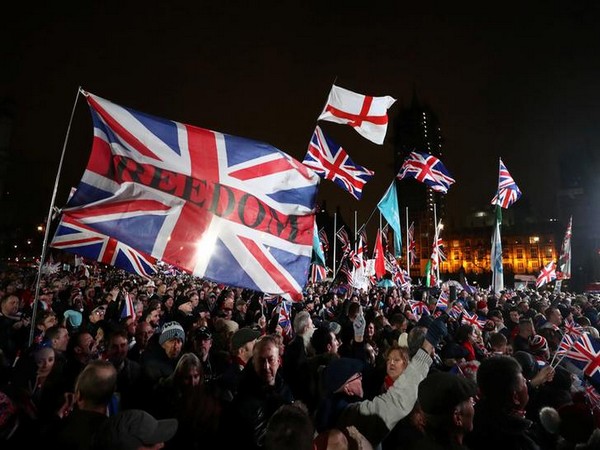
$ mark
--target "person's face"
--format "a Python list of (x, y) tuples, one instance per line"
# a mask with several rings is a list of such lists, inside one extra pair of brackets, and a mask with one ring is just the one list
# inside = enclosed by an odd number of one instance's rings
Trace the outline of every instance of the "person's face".
[(200, 370), (196, 367), (191, 367), (188, 373), (185, 374), (182, 379), (184, 385), (188, 387), (194, 387), (199, 385), (201, 381), (201, 375)]
[(374, 336), (375, 332), (375, 326), (372, 322), (367, 325), (366, 332), (367, 337), (371, 338)]
[[(11, 296), (3, 303), (2, 308), (2, 312), (6, 315), (10, 315), (14, 316), (18, 313), (19, 305), (19, 301), (18, 297), (14, 296)], [(7, 291), (8, 293), (8, 288)]]
[(473, 397), (471, 397), (460, 404), (456, 411), (455, 410), (456, 424), (466, 433), (472, 431), (473, 427), (473, 420), (475, 412), (474, 408), (475, 402)]
[(152, 336), (154, 332), (153, 328), (147, 322), (143, 322), (145, 323), (138, 325), (136, 332), (136, 341), (140, 343), (143, 348), (147, 345), (148, 341)]
[(90, 333), (86, 333), (82, 335), (81, 334), (78, 349), (80, 355), (84, 357), (93, 357), (97, 352), (97, 345), (95, 339)]
[(147, 320), (153, 327), (157, 327), (159, 323), (160, 319), (160, 311), (158, 310), (152, 310), (148, 316)]
[(519, 321), (520, 315), (518, 311), (510, 311), (509, 314), (510, 320), (516, 323), (520, 322)]
[(66, 351), (68, 345), (69, 339), (69, 335), (67, 329), (63, 328), (61, 328), (58, 333), (57, 337), (53, 339), (52, 344), (54, 349), (61, 351)]
[(337, 354), (339, 349), (340, 342), (336, 336), (333, 332), (330, 332), (330, 345), (328, 346), (329, 352), (329, 353), (333, 354)]
[(256, 340), (251, 340), (253, 341), (248, 342), (243, 346), (241, 348), (242, 351), (240, 355), (241, 359), (246, 362), (249, 361), (252, 355), (256, 342)]
[(38, 371), (38, 376), (47, 376), (53, 368), (55, 360), (55, 355), (54, 350), (50, 347), (39, 349), (35, 354), (34, 358)]
[(522, 374), (523, 373), (519, 373), (518, 378), (518, 383), (517, 388), (514, 393), (514, 399), (515, 409), (524, 410), (527, 404), (529, 399), (527, 385), (526, 380)]
[(562, 315), (560, 311), (561, 310), (554, 310), (551, 314), (549, 319), (551, 323), (558, 326), (559, 325), (562, 323)]
[(107, 355), (109, 360), (114, 363), (120, 363), (126, 359), (128, 351), (128, 343), (127, 339), (121, 336), (116, 336), (112, 338), (107, 349)]
[(398, 350), (391, 351), (386, 360), (386, 373), (395, 381), (404, 371), (406, 367), (406, 363), (401, 354)]
[(165, 352), (170, 359), (174, 359), (178, 357), (181, 352), (183, 344), (181, 340), (177, 338), (173, 338), (175, 339), (170, 339), (163, 343), (162, 346), (164, 348)]
[(203, 355), (207, 355), (209, 352), (212, 346), (213, 340), (211, 339), (201, 339), (200, 344), (200, 351)]
[(276, 380), (276, 375), (280, 365), (279, 347), (269, 342), (260, 349), (252, 360), (254, 368), (259, 377), (268, 385), (273, 386)]
[(43, 322), (43, 329), (46, 330), (51, 327), (57, 324), (58, 323), (57, 320), (56, 316), (52, 314), (46, 317)]

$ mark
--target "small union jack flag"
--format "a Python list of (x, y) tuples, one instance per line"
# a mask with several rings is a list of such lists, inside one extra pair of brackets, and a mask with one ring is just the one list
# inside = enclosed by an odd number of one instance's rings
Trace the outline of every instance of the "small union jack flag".
[(329, 243), (327, 233), (323, 227), (320, 231), (319, 229), (319, 238), (323, 247), (323, 251), (326, 252), (329, 250)]
[(574, 343), (578, 338), (573, 339), (575, 338), (571, 337), (568, 333), (565, 333), (556, 351), (556, 355), (567, 354), (572, 348)]
[(425, 302), (421, 301), (417, 301), (409, 300), (409, 305), (413, 314), (419, 317), (425, 314), (425, 315), (429, 315), (430, 313), (428, 306)]
[(471, 325), (480, 329), (483, 329), (486, 321), (479, 318), (475, 313), (471, 314), (467, 311), (463, 311), (462, 322), (462, 324), (467, 324)]
[(312, 264), (311, 267), (311, 282), (315, 283), (318, 282), (322, 281), (326, 278), (327, 274), (327, 269), (324, 267), (317, 264)]
[(574, 337), (574, 338), (578, 338), (582, 336), (584, 332), (584, 330), (581, 326), (577, 325), (574, 321), (565, 319), (564, 324), (564, 329), (565, 333), (570, 335)]
[(432, 190), (446, 194), (450, 186), (456, 181), (450, 175), (448, 171), (440, 160), (432, 155), (412, 151), (404, 161), (402, 166), (397, 176), (398, 179), (413, 178), (420, 182), (427, 184)]
[(136, 315), (133, 303), (131, 296), (131, 294), (127, 293), (124, 294), (124, 299), (123, 306), (121, 310), (120, 317), (122, 319), (129, 317), (130, 317), (134, 320), (136, 319)]
[(283, 337), (290, 337), (292, 332), (291, 319), (291, 310), (292, 302), (290, 301), (284, 300), (279, 303), (278, 308), (278, 324), (282, 327), (283, 331)]
[(592, 384), (586, 383), (584, 388), (585, 396), (589, 404), (592, 409), (600, 410), (600, 396)]
[(538, 276), (536, 282), (536, 288), (540, 288), (545, 284), (549, 283), (556, 279), (556, 265), (554, 261), (549, 262), (542, 270)]
[(345, 254), (350, 252), (351, 248), (351, 244), (350, 239), (348, 233), (345, 229), (343, 225), (336, 233), (337, 238), (341, 242), (342, 246), (342, 252)]
[(438, 308), (442, 310), (446, 310), (449, 304), (449, 299), (448, 294), (444, 291), (443, 290), (438, 298), (436, 305), (436, 308)]
[(354, 163), (343, 148), (338, 145), (323, 133), (319, 126), (317, 126), (311, 139), (308, 151), (303, 161), (303, 164), (315, 171), (320, 177), (331, 181), (348, 192), (359, 201), (361, 197), (363, 186), (373, 177), (374, 172)]
[(395, 283), (398, 287), (404, 288), (411, 285), (412, 279), (408, 274), (409, 273), (397, 265), (395, 265), (392, 274), (392, 278)]
[(448, 313), (451, 318), (458, 319), (464, 311), (463, 305), (458, 302), (455, 302)]
[(271, 306), (277, 305), (283, 300), (281, 296), (265, 293), (263, 295), (263, 300), (266, 304), (273, 305)]
[(566, 357), (583, 370), (584, 374), (588, 376), (596, 381), (600, 381), (600, 340), (592, 337), (587, 333), (574, 343), (571, 349), (566, 353)]
[(519, 199), (522, 195), (521, 192), (501, 159), (500, 158), (499, 167), (499, 175), (498, 190), (491, 202), (492, 205), (498, 205), (506, 209)]

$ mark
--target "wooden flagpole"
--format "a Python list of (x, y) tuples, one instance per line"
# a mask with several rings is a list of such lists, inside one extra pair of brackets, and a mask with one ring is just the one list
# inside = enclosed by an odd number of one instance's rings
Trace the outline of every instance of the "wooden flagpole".
[(35, 323), (39, 299), (40, 284), (42, 268), (46, 254), (49, 234), (59, 182), (68, 140), (78, 99), (81, 92), (81, 86), (79, 86), (77, 92), (75, 100), (68, 125), (60, 159), (56, 177), (52, 196), (47, 218), (45, 232), (39, 264), (32, 312), (28, 345), (31, 346), (33, 341), (35, 328)]

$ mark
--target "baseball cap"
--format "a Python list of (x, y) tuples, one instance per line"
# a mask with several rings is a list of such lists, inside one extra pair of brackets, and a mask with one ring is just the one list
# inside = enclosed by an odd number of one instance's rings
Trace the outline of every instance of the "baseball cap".
[(243, 327), (236, 331), (233, 335), (231, 340), (232, 348), (234, 351), (242, 347), (247, 343), (256, 339), (262, 334), (258, 331), (248, 327)]
[(135, 409), (131, 409), (122, 411), (106, 420), (95, 435), (93, 448), (104, 448), (114, 450), (136, 450), (141, 446), (151, 446), (169, 441), (175, 434), (178, 427), (178, 423), (177, 419), (169, 419), (157, 420), (151, 415), (143, 410)]

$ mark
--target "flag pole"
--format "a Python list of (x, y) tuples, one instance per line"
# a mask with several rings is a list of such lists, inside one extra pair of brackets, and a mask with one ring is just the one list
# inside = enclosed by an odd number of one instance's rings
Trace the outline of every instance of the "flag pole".
[(36, 315), (39, 301), (39, 295), (42, 267), (46, 254), (49, 234), (55, 202), (57, 194), (58, 186), (69, 136), (78, 99), (81, 92), (81, 86), (79, 86), (77, 91), (66, 133), (58, 168), (47, 218), (45, 232), (39, 264), (32, 312), (28, 345), (31, 346), (34, 336)]
[(357, 216), (357, 210), (355, 210), (354, 213), (354, 251), (357, 252), (358, 233)]
[(434, 236), (436, 252), (437, 263), (436, 264), (436, 288), (440, 283), (439, 273), (439, 268), (441, 264), (441, 260), (440, 253), (438, 245), (438, 239), (439, 237), (438, 232), (437, 211), (436, 204), (434, 201), (433, 205), (434, 221)]
[(334, 225), (333, 246), (333, 273), (335, 277), (336, 271), (336, 258), (337, 238), (337, 212), (334, 212)]
[(408, 207), (405, 208), (406, 222), (406, 250), (407, 266), (407, 270), (410, 277), (411, 259), (410, 251), (409, 232), (409, 222), (408, 211)]

